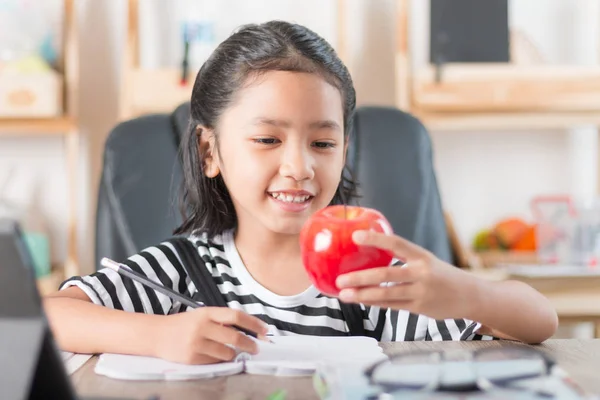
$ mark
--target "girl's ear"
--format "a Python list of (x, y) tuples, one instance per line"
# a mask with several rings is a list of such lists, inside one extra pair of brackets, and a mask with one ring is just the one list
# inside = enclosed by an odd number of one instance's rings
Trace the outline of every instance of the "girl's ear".
[(204, 174), (209, 178), (215, 178), (220, 172), (218, 154), (216, 147), (216, 142), (214, 134), (214, 131), (203, 126), (198, 126), (195, 133), (198, 137), (198, 146), (199, 158), (202, 165)]

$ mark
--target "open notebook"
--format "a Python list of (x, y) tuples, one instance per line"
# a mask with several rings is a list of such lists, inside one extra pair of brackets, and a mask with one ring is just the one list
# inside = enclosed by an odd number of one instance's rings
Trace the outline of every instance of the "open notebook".
[(74, 353), (63, 351), (61, 351), (61, 356), (66, 369), (68, 374), (71, 375), (84, 365), (93, 355), (89, 354), (84, 354)]
[(242, 373), (284, 376), (295, 376), (312, 375), (321, 364), (357, 364), (364, 365), (386, 357), (375, 339), (363, 337), (332, 337), (285, 336), (271, 338), (274, 343), (259, 342), (259, 355), (240, 353), (234, 362), (206, 365), (189, 365), (174, 363), (155, 358), (114, 354), (102, 354), (95, 368), (97, 374), (117, 379), (134, 380), (191, 380), (238, 374)]

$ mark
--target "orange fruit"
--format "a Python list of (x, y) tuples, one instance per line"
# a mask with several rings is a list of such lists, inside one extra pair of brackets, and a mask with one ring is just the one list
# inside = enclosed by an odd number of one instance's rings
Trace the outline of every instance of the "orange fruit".
[(501, 246), (501, 247), (510, 249), (528, 232), (529, 226), (526, 222), (519, 218), (507, 218), (499, 222), (494, 226), (493, 231)]
[(537, 249), (536, 232), (536, 225), (530, 225), (524, 235), (511, 246), (510, 250), (521, 251), (534, 251)]

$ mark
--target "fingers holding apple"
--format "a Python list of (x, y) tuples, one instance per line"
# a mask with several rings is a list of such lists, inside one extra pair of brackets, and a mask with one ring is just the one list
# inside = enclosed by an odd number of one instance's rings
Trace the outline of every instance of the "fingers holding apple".
[(381, 213), (375, 210), (362, 207), (338, 205), (327, 207), (313, 214), (303, 227), (300, 236), (300, 240), (303, 264), (313, 284), (322, 292), (329, 295), (337, 296), (340, 292), (335, 282), (338, 276), (346, 273), (380, 267), (389, 265), (393, 257), (393, 251), (387, 248), (382, 248), (372, 245), (356, 243), (353, 239), (354, 232), (359, 231), (375, 232), (384, 236), (393, 234), (392, 227)]
[[(305, 224), (300, 235), (303, 264), (313, 284), (323, 293), (338, 297), (343, 301), (396, 309), (402, 309), (436, 318), (450, 318), (464, 315), (469, 306), (468, 290), (470, 275), (440, 260), (428, 251), (392, 233), (391, 226), (382, 214), (372, 209), (347, 206), (331, 206), (317, 212)], [(405, 262), (402, 267), (389, 267), (393, 256)]]
[(339, 275), (336, 281), (336, 285), (340, 288), (377, 286), (387, 282), (393, 282), (406, 284), (415, 282), (419, 280), (420, 276), (426, 269), (425, 262), (433, 257), (428, 251), (396, 235), (390, 235), (372, 231), (355, 231), (352, 236), (353, 242), (360, 247), (364, 246), (386, 250), (396, 258), (406, 263), (404, 266), (391, 268), (385, 266), (381, 266), (347, 273)]
[(375, 268), (347, 273), (339, 276), (335, 283), (340, 290), (338, 296), (343, 301), (395, 309), (403, 309), (415, 313), (424, 314), (437, 319), (458, 318), (467, 315), (470, 304), (468, 287), (473, 284), (473, 277), (457, 268), (440, 260), (428, 251), (398, 236), (383, 235), (375, 232), (355, 232), (354, 241), (362, 245), (373, 246), (393, 252), (395, 257), (406, 262), (403, 266)]
[(405, 260), (409, 258), (421, 258), (429, 254), (426, 250), (411, 242), (396, 235), (382, 235), (381, 233), (374, 231), (357, 231), (353, 233), (352, 239), (354, 243), (360, 246), (371, 246), (387, 250), (396, 256), (395, 257), (401, 260)]
[(352, 272), (340, 275), (336, 280), (336, 284), (340, 290), (347, 288), (360, 288), (380, 285), (384, 283), (391, 282), (406, 284), (412, 283), (418, 281), (422, 272), (423, 268), (421, 261), (414, 261), (409, 264), (407, 262), (404, 266), (382, 267)]

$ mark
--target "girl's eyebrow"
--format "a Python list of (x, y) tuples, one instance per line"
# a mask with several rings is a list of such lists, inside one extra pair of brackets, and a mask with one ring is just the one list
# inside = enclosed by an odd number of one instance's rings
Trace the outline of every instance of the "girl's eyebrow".
[(324, 120), (322, 121), (317, 121), (310, 124), (309, 123), (309, 128), (312, 129), (327, 129), (338, 130), (342, 131), (340, 125), (336, 122), (332, 120)]
[[(258, 126), (265, 125), (278, 127), (283, 128), (290, 128), (292, 124), (288, 121), (284, 120), (280, 120), (269, 118), (263, 117), (259, 117), (254, 119), (252, 125)], [(336, 122), (332, 120), (322, 120), (320, 121), (311, 122), (308, 126), (311, 129), (326, 129), (341, 130), (340, 125)]]

